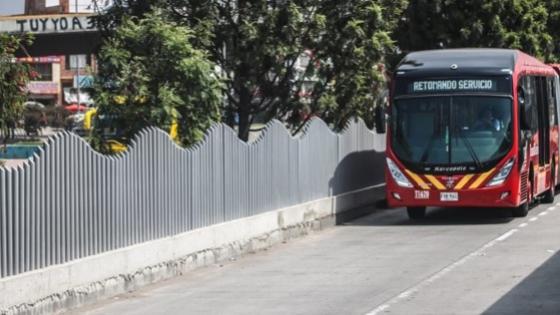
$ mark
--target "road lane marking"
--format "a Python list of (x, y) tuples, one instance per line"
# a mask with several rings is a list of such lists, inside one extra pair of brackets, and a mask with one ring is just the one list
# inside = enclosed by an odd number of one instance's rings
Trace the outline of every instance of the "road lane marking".
[(548, 212), (546, 211), (544, 211), (538, 214), (540, 216), (544, 216), (548, 214)]
[(522, 223), (517, 227), (521, 228), (525, 228), (524, 227), (528, 226), (528, 223), (524, 222), (526, 223)]
[(482, 253), (500, 242), (504, 241), (519, 230), (515, 229), (511, 229), (498, 237), (490, 241), (478, 249), (462, 257), (462, 258), (442, 269), (426, 279), (395, 296), (396, 297), (391, 298), (381, 305), (369, 311), (366, 315), (376, 315), (381, 313), (400, 302), (419, 292), (421, 290), (460, 266), (474, 258), (481, 255)]
[(533, 217), (528, 220), (531, 222), (533, 222), (538, 220), (538, 217)]
[(505, 233), (496, 239), (496, 240), (500, 241), (504, 241), (505, 240), (515, 233), (519, 231), (517, 229), (513, 229)]
[(548, 208), (547, 209), (547, 210), (551, 210), (551, 211), (555, 210), (556, 207), (552, 206)]

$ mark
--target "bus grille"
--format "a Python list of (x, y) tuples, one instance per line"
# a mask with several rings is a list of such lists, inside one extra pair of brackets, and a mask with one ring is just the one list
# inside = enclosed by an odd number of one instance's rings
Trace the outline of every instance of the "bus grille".
[(521, 176), (520, 193), (522, 199), (527, 200), (527, 186), (528, 172), (522, 172)]

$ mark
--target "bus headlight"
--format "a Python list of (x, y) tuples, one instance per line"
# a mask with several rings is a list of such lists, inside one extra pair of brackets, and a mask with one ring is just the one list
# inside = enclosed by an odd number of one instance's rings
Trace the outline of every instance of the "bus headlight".
[(391, 159), (387, 158), (386, 157), (388, 168), (392, 176), (392, 177), (399, 186), (404, 187), (412, 188), (413, 186), (410, 182)]
[(515, 160), (514, 158), (511, 158), (500, 170), (487, 184), (486, 186), (489, 187), (496, 186), (501, 184), (506, 180), (512, 169), (514, 164)]

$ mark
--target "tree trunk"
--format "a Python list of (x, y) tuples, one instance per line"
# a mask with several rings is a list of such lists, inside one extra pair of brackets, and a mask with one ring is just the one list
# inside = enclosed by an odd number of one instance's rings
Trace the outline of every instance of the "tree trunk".
[(239, 116), (238, 137), (242, 140), (246, 142), (247, 142), (249, 138), (250, 126), (250, 119), (248, 111), (247, 111), (240, 109), (239, 112)]
[(238, 113), (239, 117), (238, 136), (243, 141), (247, 142), (249, 138), (249, 134), (251, 125), (250, 108), (251, 102), (251, 98), (249, 90), (243, 87), (240, 92), (239, 99), (239, 108)]
[(235, 114), (236, 116), (237, 112), (228, 107), (226, 104), (226, 108), (224, 120), (225, 123), (232, 128), (234, 128), (236, 124)]

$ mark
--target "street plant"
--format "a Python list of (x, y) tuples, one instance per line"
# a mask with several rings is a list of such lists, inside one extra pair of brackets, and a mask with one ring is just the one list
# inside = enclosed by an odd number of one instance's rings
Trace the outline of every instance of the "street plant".
[(213, 122), (220, 120), (221, 93), (222, 87), (213, 63), (208, 60), (205, 51), (193, 47), (189, 39), (196, 35), (189, 28), (170, 21), (162, 10), (157, 9), (143, 16), (126, 16), (105, 40), (99, 54), (99, 72), (95, 90), (98, 123), (94, 124), (94, 143), (102, 150), (109, 149), (104, 145), (106, 138), (106, 125), (102, 121), (109, 121), (110, 127), (117, 130), (118, 140), (128, 144), (139, 131), (149, 126), (158, 127), (167, 131), (176, 127), (176, 141), (182, 145), (189, 146), (203, 138), (205, 132)]
[(16, 62), (16, 51), (23, 50), (25, 45), (31, 45), (32, 41), (32, 37), (28, 35), (20, 35), (4, 33), (0, 35), (0, 131), (2, 135), (1, 143), (5, 146), (8, 140), (13, 134), (14, 130), (23, 116), (24, 104), (27, 98), (27, 84), (31, 78), (37, 75), (31, 68), (29, 64)]

